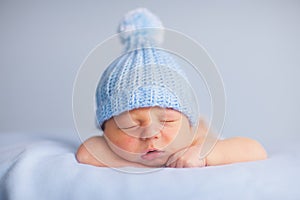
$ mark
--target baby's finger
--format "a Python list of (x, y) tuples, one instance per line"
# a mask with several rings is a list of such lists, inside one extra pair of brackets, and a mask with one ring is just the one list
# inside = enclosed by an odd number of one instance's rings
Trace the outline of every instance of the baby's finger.
[(174, 154), (172, 157), (170, 157), (167, 163), (169, 165), (165, 165), (173, 168), (181, 168), (181, 167), (183, 164), (181, 159), (179, 158)]
[(176, 166), (176, 161), (172, 161), (172, 162), (169, 160), (166, 165), (166, 167), (175, 168)]
[(177, 163), (176, 157), (172, 156), (168, 159), (168, 160), (166, 164), (166, 166), (174, 168), (176, 167)]
[(184, 166), (184, 160), (183, 160), (179, 158), (176, 162), (176, 168), (183, 168)]
[(177, 152), (170, 156), (168, 160), (166, 165), (167, 165), (175, 161), (176, 161), (182, 157), (186, 150), (187, 149), (183, 149), (183, 150)]
[(166, 166), (172, 166), (176, 165), (176, 160), (177, 160), (175, 156), (175, 154), (173, 154), (173, 155), (169, 157), (168, 161), (166, 162)]

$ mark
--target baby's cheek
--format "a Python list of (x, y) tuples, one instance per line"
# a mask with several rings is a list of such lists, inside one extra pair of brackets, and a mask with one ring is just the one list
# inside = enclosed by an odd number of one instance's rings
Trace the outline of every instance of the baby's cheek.
[(193, 140), (193, 135), (192, 135), (185, 129), (179, 128), (175, 129), (175, 128), (171, 130), (164, 134), (164, 141), (166, 145), (169, 145), (173, 147), (178, 147), (182, 148), (190, 144)]
[(178, 128), (166, 128), (163, 132), (163, 138), (165, 143), (169, 144), (175, 140), (176, 138), (177, 137), (178, 137), (179, 132)]
[(123, 150), (135, 153), (137, 153), (137, 148), (139, 145), (139, 144), (137, 140), (137, 139), (129, 137), (123, 137), (122, 139), (118, 140), (119, 141), (115, 144)]

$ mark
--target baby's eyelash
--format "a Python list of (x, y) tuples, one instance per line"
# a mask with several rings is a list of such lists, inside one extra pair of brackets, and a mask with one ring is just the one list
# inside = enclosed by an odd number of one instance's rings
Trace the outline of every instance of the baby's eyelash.
[(160, 122), (165, 123), (169, 123), (179, 121), (177, 120), (173, 119), (175, 120), (163, 120)]
[(121, 129), (126, 129), (124, 130), (129, 129), (136, 128), (140, 125), (132, 125), (134, 126), (126, 127), (122, 127), (124, 128), (118, 127)]

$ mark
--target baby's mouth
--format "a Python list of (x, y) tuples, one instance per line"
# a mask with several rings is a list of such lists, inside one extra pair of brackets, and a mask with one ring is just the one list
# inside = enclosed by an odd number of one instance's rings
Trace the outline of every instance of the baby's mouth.
[(165, 151), (161, 151), (156, 149), (152, 149), (150, 150), (149, 150), (144, 154), (141, 156), (142, 159), (147, 160), (154, 160), (156, 158), (161, 156), (164, 152)]

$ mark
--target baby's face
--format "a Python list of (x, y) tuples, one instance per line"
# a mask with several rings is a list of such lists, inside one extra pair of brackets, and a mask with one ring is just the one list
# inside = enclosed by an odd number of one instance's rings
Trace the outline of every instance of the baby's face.
[(169, 157), (174, 153), (189, 146), (192, 142), (194, 138), (194, 134), (187, 118), (187, 117), (179, 112), (172, 109), (165, 109), (158, 107), (151, 107), (149, 108), (142, 108), (123, 113), (115, 117), (108, 120), (105, 124), (104, 135), (107, 142), (110, 147), (116, 154), (125, 159), (134, 162), (143, 164), (149, 166), (157, 167), (162, 166), (167, 162)]

